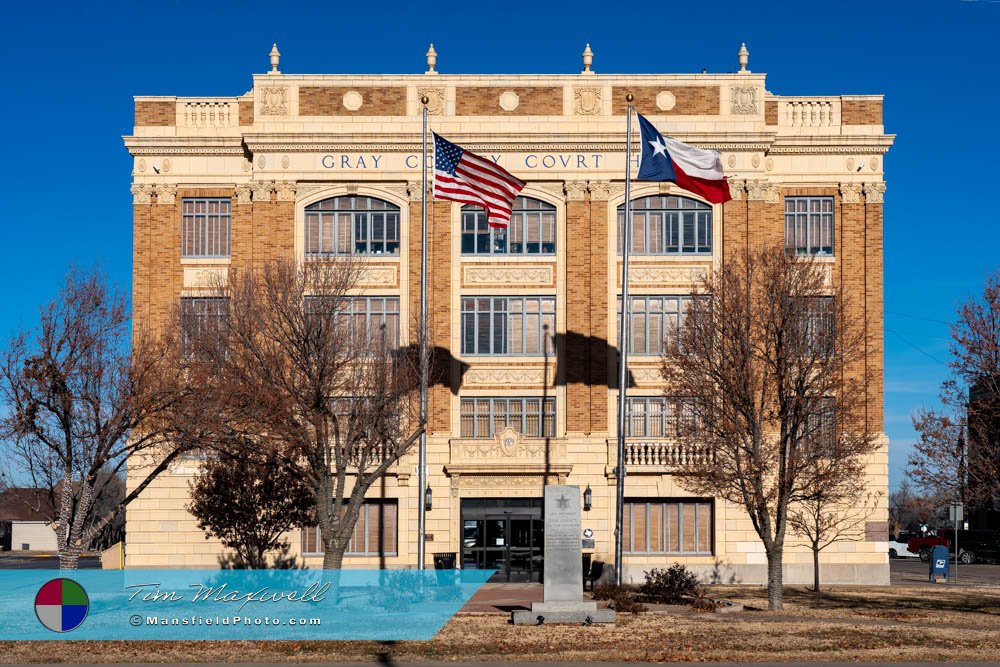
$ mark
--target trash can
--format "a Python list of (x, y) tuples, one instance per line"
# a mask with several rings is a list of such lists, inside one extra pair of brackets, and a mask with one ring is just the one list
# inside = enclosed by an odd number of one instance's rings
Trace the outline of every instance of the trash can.
[(931, 551), (929, 562), (930, 571), (929, 572), (929, 581), (933, 583), (937, 582), (939, 576), (943, 576), (946, 582), (949, 576), (950, 560), (950, 556), (948, 547), (941, 545), (935, 545)]
[(457, 556), (456, 552), (433, 553), (434, 563), (435, 570), (451, 570), (456, 569), (456, 564)]

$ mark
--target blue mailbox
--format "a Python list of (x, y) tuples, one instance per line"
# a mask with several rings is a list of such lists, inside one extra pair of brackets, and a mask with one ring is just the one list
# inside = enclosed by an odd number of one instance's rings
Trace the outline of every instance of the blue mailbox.
[(939, 575), (943, 576), (946, 581), (949, 575), (950, 559), (949, 548), (943, 545), (935, 545), (932, 550), (929, 561), (930, 569), (930, 573), (929, 577), (931, 582), (936, 582)]

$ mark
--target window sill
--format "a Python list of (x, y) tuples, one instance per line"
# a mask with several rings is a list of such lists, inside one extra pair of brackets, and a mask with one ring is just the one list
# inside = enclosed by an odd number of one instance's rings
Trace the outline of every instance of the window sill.
[(462, 254), (460, 258), (462, 262), (475, 262), (480, 261), (490, 263), (508, 263), (506, 262), (521, 263), (555, 262), (557, 259), (557, 254), (521, 255), (505, 255), (501, 254), (487, 255), (482, 255)]
[(231, 263), (231, 256), (220, 256), (218, 257), (181, 257), (181, 265), (227, 265)]

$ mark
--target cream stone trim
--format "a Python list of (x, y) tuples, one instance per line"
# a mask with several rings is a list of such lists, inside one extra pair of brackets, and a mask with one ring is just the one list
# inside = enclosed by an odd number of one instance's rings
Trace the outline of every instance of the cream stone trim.
[(846, 204), (852, 204), (861, 203), (862, 188), (862, 184), (858, 183), (840, 183), (840, 189), (842, 202)]
[(227, 283), (229, 266), (216, 266), (192, 265), (194, 266), (183, 266), (183, 289), (210, 289)]
[(237, 184), (234, 189), (236, 204), (252, 204), (252, 189), (250, 185), (246, 184)]
[(295, 201), (296, 195), (296, 183), (287, 181), (276, 183), (277, 199), (279, 201)]
[(130, 190), (133, 196), (133, 204), (150, 204), (152, 199), (153, 189), (153, 185), (135, 183), (131, 185)]
[[(666, 284), (675, 285), (679, 284), (695, 286), (702, 284), (710, 272), (708, 266), (696, 267), (670, 267), (646, 265), (637, 262), (630, 264), (629, 276), (630, 285), (654, 285), (658, 286)], [(617, 278), (617, 284), (620, 290), (621, 284), (621, 278), (620, 273)]]
[(863, 187), (866, 203), (873, 204), (877, 203), (878, 204), (884, 203), (884, 194), (886, 187), (885, 183), (879, 182), (872, 183), (865, 183)]
[(738, 201), (743, 200), (746, 190), (746, 180), (730, 178), (727, 181), (732, 199)]
[[(544, 366), (524, 366), (512, 368), (508, 367), (473, 366), (466, 371), (463, 377), (463, 385), (467, 385), (471, 388), (477, 386), (509, 386), (526, 385), (530, 387), (541, 387), (544, 383), (550, 387), (555, 386), (554, 370), (556, 364), (550, 364), (548, 368)], [(480, 359), (492, 361), (496, 358), (465, 357), (470, 363)], [(530, 357), (532, 362), (538, 361), (536, 357)]]
[(361, 266), (357, 283), (357, 287), (372, 287), (377, 288), (392, 289), (396, 287), (398, 283), (398, 266)]
[(157, 184), (155, 187), (155, 193), (157, 197), (157, 204), (170, 205), (175, 205), (177, 188), (176, 185), (168, 184)]
[(265, 202), (270, 201), (271, 193), (275, 187), (274, 181), (252, 181), (250, 184), (252, 195), (252, 200), (255, 202)]
[(530, 266), (526, 265), (512, 266), (487, 266), (463, 265), (462, 285), (472, 287), (493, 286), (502, 287), (506, 285), (517, 286), (550, 287), (554, 284), (553, 266)]
[(747, 199), (753, 201), (764, 201), (770, 203), (775, 203), (780, 201), (780, 190), (777, 184), (758, 180), (746, 181)]
[(567, 201), (584, 201), (587, 190), (587, 181), (565, 181), (564, 185)]

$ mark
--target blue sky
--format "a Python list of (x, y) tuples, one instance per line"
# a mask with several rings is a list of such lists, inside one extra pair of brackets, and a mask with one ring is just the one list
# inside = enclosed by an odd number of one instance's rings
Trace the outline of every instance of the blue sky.
[(129, 289), (131, 262), (130, 160), (119, 138), (131, 131), (133, 95), (239, 95), (250, 87), (250, 73), (268, 70), (267, 52), (276, 40), (282, 53), (282, 70), (291, 73), (423, 72), (427, 42), (435, 42), (442, 73), (572, 73), (581, 70), (580, 51), (591, 42), (597, 72), (734, 72), (740, 42), (748, 43), (751, 71), (768, 73), (768, 90), (778, 94), (885, 94), (885, 127), (898, 138), (885, 160), (886, 409), (891, 485), (899, 484), (913, 433), (909, 418), (915, 408), (934, 405), (939, 382), (946, 374), (948, 325), (958, 304), (980, 288), (984, 275), (998, 267), (998, 219), (989, 194), (1000, 181), (995, 164), (999, 141), (995, 121), (1000, 102), (996, 62), (1000, 2), (976, 1), (789, 3), (656, 2), (645, 5), (613, 2), (395, 3), (217, 2), (9, 3), (5, 12), (2, 126), (8, 133), (0, 158), (0, 183), (6, 249), (0, 279), (9, 286), (0, 311), (0, 334), (36, 319), (38, 305), (53, 296), (69, 264), (99, 264), (122, 289)]

